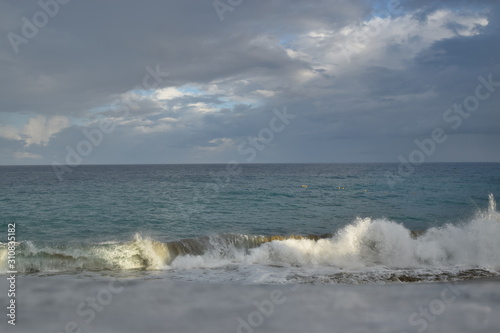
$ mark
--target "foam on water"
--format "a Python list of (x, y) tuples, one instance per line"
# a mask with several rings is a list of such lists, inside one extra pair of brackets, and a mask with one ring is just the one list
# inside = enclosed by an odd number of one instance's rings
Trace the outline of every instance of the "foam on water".
[(418, 237), (412, 237), (411, 232), (402, 225), (386, 219), (359, 218), (351, 224), (345, 227), (330, 238), (314, 240), (308, 239), (291, 239), (272, 241), (246, 251), (236, 249), (222, 257), (211, 251), (201, 256), (190, 255), (178, 257), (172, 262), (171, 267), (179, 268), (186, 267), (192, 268), (195, 262), (213, 265), (215, 260), (226, 259), (249, 264), (292, 265), (300, 266), (317, 265), (327, 265), (353, 269), (381, 265), (391, 267), (419, 267), (437, 266), (474, 265), (500, 269), (500, 219), (500, 214), (496, 211), (493, 196), (491, 196), (488, 212), (479, 212), (470, 222), (459, 225), (449, 224), (440, 228), (431, 228)]
[[(66, 272), (87, 270), (91, 271), (112, 270), (149, 269), (153, 270), (162, 269), (169, 260), (169, 252), (164, 244), (141, 236), (137, 234), (133, 241), (121, 243), (117, 242), (109, 242), (76, 246), (69, 244), (45, 245), (37, 245), (30, 241), (21, 242), (16, 250), (16, 267), (19, 272)], [(6, 265), (7, 249), (6, 244), (1, 244), (0, 255), (2, 262), (1, 270), (6, 271)]]
[[(173, 277), (213, 281), (241, 281), (261, 283), (281, 283), (289, 281), (318, 282), (410, 281), (460, 279), (499, 274), (500, 270), (500, 218), (493, 195), (489, 195), (489, 209), (477, 213), (470, 221), (427, 230), (417, 237), (403, 225), (387, 219), (358, 218), (334, 234), (317, 236), (258, 236), (231, 234), (215, 235), (164, 243), (137, 234), (132, 241), (126, 242), (91, 244), (76, 246), (62, 244), (54, 246), (37, 245), (29, 241), (21, 243), (17, 251), (17, 270), (23, 272), (65, 272), (133, 270), (162, 271)], [(1, 270), (6, 271), (6, 244), (2, 244), (0, 250)]]

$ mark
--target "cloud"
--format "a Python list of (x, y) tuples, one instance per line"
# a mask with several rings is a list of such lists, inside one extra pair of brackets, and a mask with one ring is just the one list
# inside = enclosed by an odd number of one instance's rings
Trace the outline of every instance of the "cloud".
[(24, 127), (22, 133), (27, 147), (34, 144), (46, 146), (51, 138), (51, 137), (70, 125), (68, 118), (61, 116), (55, 116), (48, 119), (47, 117), (41, 115), (33, 118), (30, 118), (28, 122)]
[(156, 90), (155, 98), (159, 100), (169, 100), (187, 95), (190, 95), (184, 93), (175, 87), (170, 87), (166, 88)]
[(422, 51), (439, 41), (462, 36), (473, 36), (479, 34), (484, 27), (488, 25), (488, 19), (483, 15), (472, 13), (457, 13), (452, 10), (439, 10), (432, 13), (423, 20), (419, 20), (410, 13), (399, 17), (374, 17), (360, 24), (349, 25), (338, 29), (327, 29), (323, 28), (315, 31), (310, 31), (298, 37), (289, 51), (290, 56), (308, 62), (313, 67), (323, 70), (314, 76), (310, 72), (309, 77), (320, 77), (330, 73), (325, 79), (330, 80), (332, 75), (348, 75), (361, 66), (379, 66), (396, 69), (407, 68), (409, 62)]
[[(294, 124), (278, 135), (272, 145), (259, 155), (260, 161), (296, 161), (299, 155), (306, 161), (394, 161), (412, 145), (415, 138), (426, 136), (434, 127), (443, 126), (442, 112), (474, 92), (478, 76), (491, 74), (500, 81), (500, 47), (498, 40), (500, 5), (493, 1), (402, 1), (398, 13), (381, 14), (380, 9), (386, 2), (357, 1), (297, 0), (247, 1), (226, 14), (222, 23), (210, 2), (151, 0), (147, 5), (129, 0), (119, 2), (105, 0), (98, 3), (75, 2), (61, 8), (60, 13), (15, 55), (6, 38), (0, 40), (0, 84), (0, 157), (6, 161), (25, 146), (34, 154), (64, 162), (67, 144), (74, 146), (85, 137), (81, 131), (94, 129), (104, 120), (115, 124), (115, 130), (103, 137), (103, 142), (84, 163), (187, 162), (222, 162), (236, 152), (238, 143), (257, 133), (268, 124), (273, 108), (286, 106), (298, 117)], [(479, 144), (486, 132), (490, 141), (500, 144), (500, 116), (495, 108), (500, 101), (496, 92), (456, 132)], [(5, 36), (10, 30), (20, 34), (22, 16), (29, 17), (35, 7), (15, 2), (0, 5), (0, 33)], [(144, 87), (144, 82), (153, 82), (148, 66), (170, 73), (153, 88)], [(443, 152), (434, 156), (438, 160), (455, 160), (463, 151), (443, 145)], [(491, 144), (467, 155), (481, 161), (481, 156), (494, 156)]]
[(17, 128), (16, 128), (12, 126), (0, 126), (0, 137), (2, 137), (9, 140), (22, 140), (22, 138)]
[(27, 123), (23, 127), (22, 129), (12, 126), (0, 126), (0, 137), (2, 137), (9, 140), (24, 141), (26, 147), (33, 145), (38, 145), (47, 146), (51, 138), (62, 130), (70, 126), (70, 122), (68, 118), (63, 116), (56, 116), (48, 118), (42, 114), (35, 117), (29, 118)]

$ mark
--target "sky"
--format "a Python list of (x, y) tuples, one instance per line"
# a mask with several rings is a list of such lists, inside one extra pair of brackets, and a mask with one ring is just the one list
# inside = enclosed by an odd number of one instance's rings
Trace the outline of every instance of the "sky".
[(500, 1), (362, 0), (145, 0), (108, 0), (94, 1), (72, 0), (0, 1), (0, 165), (46, 164), (73, 166), (83, 164), (208, 163), (393, 162), (419, 164), (426, 162), (500, 162)]

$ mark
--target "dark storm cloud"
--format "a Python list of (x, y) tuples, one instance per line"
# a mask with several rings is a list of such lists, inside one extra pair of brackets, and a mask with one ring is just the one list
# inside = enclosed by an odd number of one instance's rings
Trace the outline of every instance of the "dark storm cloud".
[[(297, 66), (281, 50), (268, 43), (260, 35), (268, 31), (281, 33), (299, 31), (304, 26), (313, 26), (329, 20), (337, 21), (339, 25), (347, 21), (345, 14), (357, 15), (361, 9), (354, 3), (344, 1), (332, 6), (327, 2), (320, 2), (312, 7), (302, 1), (250, 2), (243, 4), (233, 12), (227, 14), (227, 19), (221, 23), (210, 1), (184, 1), (101, 1), (97, 2), (73, 1), (60, 7), (59, 13), (26, 44), (19, 45), (19, 53), (15, 55), (7, 38), (2, 38), (0, 46), (5, 64), (2, 68), (1, 111), (77, 112), (93, 103), (101, 103), (111, 94), (122, 93), (140, 84), (145, 73), (145, 67), (159, 64), (162, 70), (172, 74), (162, 85), (181, 85), (187, 82), (205, 83), (259, 68), (279, 72), (289, 66)], [(21, 35), (22, 17), (31, 18), (40, 8), (31, 4), (1, 2), (3, 15), (11, 18), (1, 31), (4, 37), (8, 31)]]
[[(96, 127), (100, 118), (111, 118), (116, 127), (84, 162), (89, 163), (183, 162), (224, 161), (237, 154), (238, 143), (255, 136), (269, 124), (273, 108), (285, 106), (298, 118), (259, 155), (260, 161), (299, 161), (301, 155), (305, 161), (395, 161), (398, 155), (412, 149), (414, 139), (425, 136), (437, 126), (450, 126), (443, 121), (443, 112), (473, 93), (480, 75), (500, 81), (499, 30), (500, 6), (494, 1), (401, 1), (401, 11), (391, 17), (381, 16), (390, 27), (367, 35), (365, 27), (372, 27), (378, 16), (372, 16), (388, 5), (383, 1), (246, 1), (226, 12), (222, 23), (211, 1), (72, 1), (59, 7), (59, 12), (25, 44), (20, 44), (17, 55), (6, 35), (11, 32), (22, 35), (23, 17), (30, 19), (41, 7), (36, 3), (0, 1), (0, 130), (0, 149), (4, 163), (64, 162), (67, 144), (74, 147), (84, 138), (82, 130)], [(478, 144), (488, 139), (500, 143), (499, 88), (453, 135), (468, 135)], [(177, 87), (172, 91), (146, 91), (143, 82), (153, 69), (164, 73), (156, 88)], [(448, 145), (449, 150), (433, 159), (459, 160), (458, 150)], [(493, 156), (490, 143), (482, 147), (482, 156)], [(26, 119), (43, 116), (26, 128)], [(52, 130), (53, 135), (42, 136), (43, 126)], [(55, 117), (69, 117), (69, 125), (60, 119)]]

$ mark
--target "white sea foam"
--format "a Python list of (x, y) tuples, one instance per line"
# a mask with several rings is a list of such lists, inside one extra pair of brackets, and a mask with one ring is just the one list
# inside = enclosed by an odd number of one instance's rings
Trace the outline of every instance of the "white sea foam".
[[(159, 270), (165, 268), (165, 263), (169, 262), (168, 251), (165, 245), (137, 234), (133, 241), (121, 243), (111, 242), (71, 246), (66, 244), (58, 245), (37, 245), (30, 241), (22, 242), (17, 248), (16, 270), (20, 272), (67, 272), (87, 270), (95, 271), (106, 270), (120, 270), (143, 269)], [(0, 247), (0, 272), (6, 272), (7, 247), (3, 243)]]
[(432, 280), (432, 276), (439, 275), (443, 278), (447, 276), (464, 277), (500, 272), (500, 214), (496, 211), (494, 197), (490, 195), (489, 209), (484, 212), (478, 212), (472, 220), (459, 224), (449, 224), (439, 228), (431, 228), (418, 238), (412, 237), (410, 231), (400, 224), (386, 219), (359, 218), (342, 229), (331, 238), (318, 240), (302, 239), (291, 239), (268, 242), (247, 251), (235, 248), (229, 253), (219, 256), (213, 251), (208, 250), (206, 254), (195, 256), (191, 255), (179, 256), (169, 266), (175, 269), (188, 269), (210, 267), (224, 267), (230, 263), (249, 266), (254, 265), (264, 265), (282, 266), (282, 271), (287, 271), (287, 276), (298, 274), (303, 277), (305, 268), (308, 276), (329, 275), (343, 273), (340, 277), (346, 277), (346, 272), (350, 272), (350, 276), (359, 278), (361, 273), (378, 274), (386, 278), (391, 271), (406, 275), (419, 275), (423, 281), (425, 275)]
[[(478, 212), (469, 222), (449, 224), (442, 227), (429, 229), (417, 238), (400, 223), (386, 219), (359, 218), (328, 238), (318, 239), (252, 236), (246, 235), (219, 235), (166, 243), (162, 243), (137, 234), (133, 240), (128, 242), (113, 242), (75, 246), (64, 245), (54, 246), (40, 246), (28, 241), (21, 244), (18, 250), (17, 269), (22, 272), (66, 272), (92, 270), (96, 271), (137, 270), (158, 270), (174, 276), (213, 280), (240, 280), (250, 282), (285, 282), (291, 280), (331, 281), (404, 280), (415, 281), (452, 278), (465, 278), (500, 273), (500, 215), (496, 210), (494, 198), (490, 194), (488, 210)], [(5, 272), (6, 244), (0, 244), (0, 268)]]

